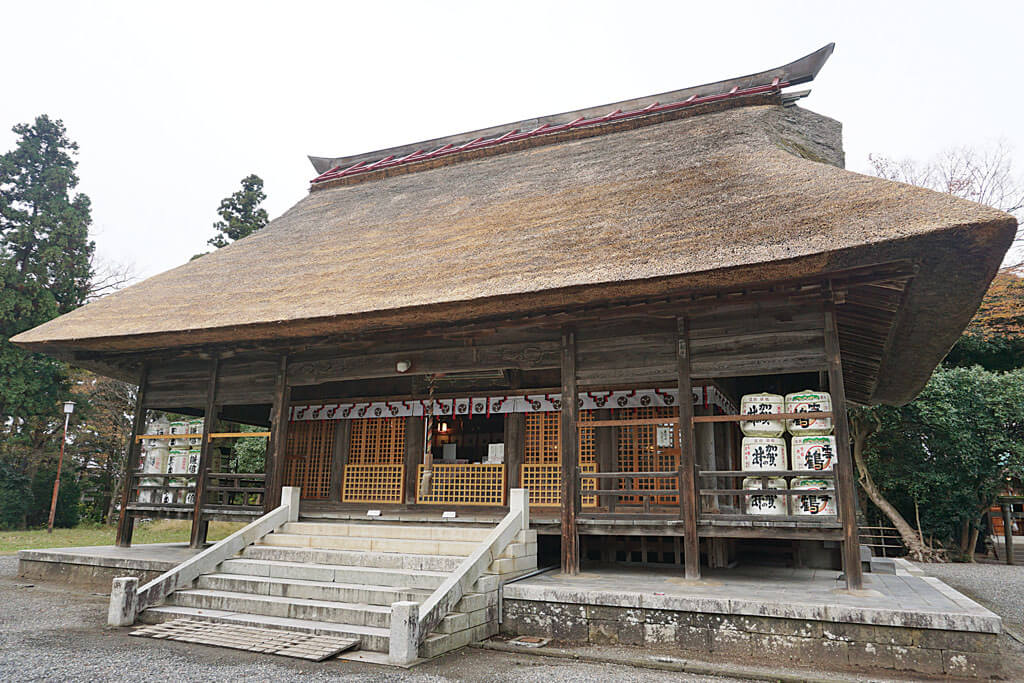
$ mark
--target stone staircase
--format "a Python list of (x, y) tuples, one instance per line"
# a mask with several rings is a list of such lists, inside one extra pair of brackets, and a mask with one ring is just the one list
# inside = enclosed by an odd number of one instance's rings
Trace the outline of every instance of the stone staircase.
[[(140, 612), (139, 621), (152, 624), (179, 618), (187, 618), (358, 638), (363, 650), (388, 656), (392, 603), (403, 601), (422, 603), (490, 533), (492, 528), (459, 524), (360, 522), (333, 523), (300, 521), (287, 523), (232, 558), (224, 561), (211, 573), (201, 574), (191, 587), (175, 591), (160, 605)], [(536, 530), (522, 530), (425, 639), (420, 648), (420, 657), (431, 657), (497, 634), (498, 591), (502, 581), (536, 569)]]

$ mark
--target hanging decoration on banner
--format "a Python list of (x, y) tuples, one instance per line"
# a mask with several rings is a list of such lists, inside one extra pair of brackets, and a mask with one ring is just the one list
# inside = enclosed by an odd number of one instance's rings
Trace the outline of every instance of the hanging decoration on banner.
[[(496, 414), (549, 412), (561, 410), (561, 394), (528, 394), (522, 395), (434, 399), (433, 414), (440, 416), (465, 416), (484, 415), (488, 417)], [(429, 400), (399, 400), (356, 403), (329, 403), (291, 406), (289, 420), (296, 421), (425, 416), (431, 413)], [(676, 407), (678, 390), (673, 388), (582, 392), (578, 396), (579, 409), (586, 410), (610, 408)], [(693, 405), (717, 406), (724, 414), (736, 414), (737, 408), (713, 385), (693, 387)]]

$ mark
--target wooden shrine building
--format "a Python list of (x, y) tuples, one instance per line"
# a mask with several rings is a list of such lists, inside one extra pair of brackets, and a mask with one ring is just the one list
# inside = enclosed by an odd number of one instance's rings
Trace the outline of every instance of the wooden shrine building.
[[(134, 471), (123, 504), (119, 543), (129, 545), (136, 516), (192, 517), (194, 544), (202, 543), (209, 519), (240, 519), (276, 505), (283, 485), (302, 486), (302, 515), (327, 519), (366, 514), (368, 507), (440, 517), (443, 510), (499, 518), (510, 488), (529, 488), (533, 523), (571, 575), (584, 562), (679, 562), (690, 578), (756, 543), (804, 554), (803, 562), (843, 562), (849, 586), (860, 587), (854, 480), (845, 410), (848, 402), (901, 404), (913, 398), (972, 317), (1015, 234), (1014, 217), (961, 199), (844, 170), (840, 123), (795, 105), (832, 51), (831, 45), (792, 64), (745, 77), (348, 157), (311, 159), (318, 173), (306, 198), (251, 236), (14, 337), (16, 344), (140, 385), (135, 434), (144, 434), (146, 409), (206, 416), (192, 501), (141, 496), (167, 485)], [(741, 395), (827, 389), (831, 396), (838, 452), (833, 478), (839, 504), (834, 515), (746, 515), (738, 455)], [(269, 437), (265, 478), (232, 473), (219, 455), (241, 424), (263, 426)], [(136, 438), (130, 462), (138, 466), (141, 440)]]

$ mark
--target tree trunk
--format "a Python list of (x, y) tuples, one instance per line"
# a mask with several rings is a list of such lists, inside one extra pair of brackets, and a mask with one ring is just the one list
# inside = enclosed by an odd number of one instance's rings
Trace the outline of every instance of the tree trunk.
[(918, 535), (900, 513), (884, 496), (875, 484), (865, 464), (863, 451), (866, 440), (877, 428), (877, 424), (867, 424), (865, 420), (855, 417), (852, 420), (853, 456), (857, 471), (857, 477), (861, 486), (871, 500), (887, 517), (899, 533), (902, 541), (912, 559), (924, 562), (937, 561), (937, 554), (922, 543)]

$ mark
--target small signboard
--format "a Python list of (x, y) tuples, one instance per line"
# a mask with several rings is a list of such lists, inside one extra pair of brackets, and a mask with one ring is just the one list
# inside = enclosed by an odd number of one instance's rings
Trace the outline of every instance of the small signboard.
[(672, 426), (668, 425), (659, 425), (656, 429), (656, 437), (657, 447), (662, 448), (671, 448), (673, 445), (673, 434), (674, 430)]
[(456, 517), (456, 511), (444, 511), (442, 514), (442, 519), (455, 519)]
[(367, 512), (367, 516), (370, 517), (380, 517), (381, 515), (381, 510), (377, 509), (375, 510), (368, 510)]

